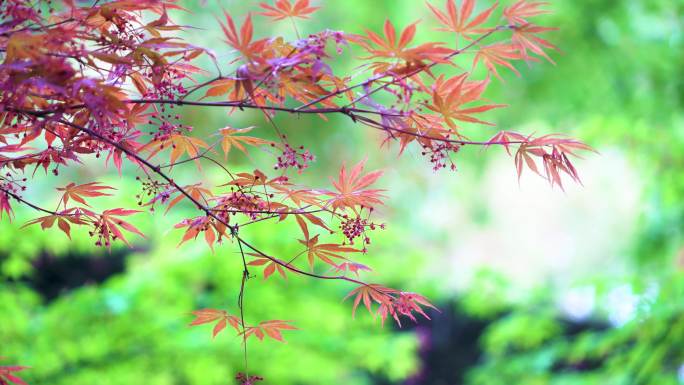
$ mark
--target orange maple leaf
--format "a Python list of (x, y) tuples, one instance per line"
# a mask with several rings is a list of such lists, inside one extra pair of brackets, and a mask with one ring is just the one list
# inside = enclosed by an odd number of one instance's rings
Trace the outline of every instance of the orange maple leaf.
[(381, 198), (383, 198), (382, 189), (364, 189), (376, 182), (379, 177), (383, 174), (383, 171), (374, 171), (362, 176), (361, 175), (366, 161), (364, 160), (355, 165), (349, 173), (344, 164), (340, 171), (338, 181), (331, 180), (338, 192), (324, 191), (324, 194), (332, 197), (329, 201), (334, 211), (338, 209), (349, 208), (355, 209), (358, 206), (370, 207), (383, 204)]
[(195, 326), (214, 322), (218, 321), (214, 327), (212, 333), (212, 337), (216, 337), (221, 331), (225, 329), (228, 324), (234, 328), (239, 334), (241, 324), (240, 320), (235, 316), (228, 314), (225, 310), (209, 309), (202, 309), (191, 312), (196, 318), (188, 326)]
[[(425, 61), (444, 63), (448, 61), (446, 57), (454, 51), (442, 46), (444, 43), (425, 43), (415, 47), (409, 48), (408, 44), (415, 38), (417, 22), (412, 23), (404, 29), (398, 39), (395, 27), (389, 20), (385, 20), (384, 31), (385, 38), (383, 38), (371, 30), (366, 30), (368, 38), (374, 45), (371, 45), (363, 41), (359, 42), (371, 55), (362, 59), (381, 58), (391, 59), (393, 60), (400, 59), (404, 61), (406, 65), (412, 68), (423, 66)], [(391, 69), (395, 72), (402, 72), (396, 69), (397, 63), (382, 63), (373, 63), (370, 67), (374, 69), (376, 73), (384, 72)]]
[(267, 265), (264, 269), (264, 279), (268, 279), (270, 275), (271, 275), (277, 270), (280, 275), (285, 279), (287, 279), (286, 273), (282, 266), (275, 262), (270, 259), (261, 256), (261, 255), (254, 253), (247, 253), (258, 258), (248, 263), (249, 266), (260, 266)]
[(558, 51), (560, 49), (548, 41), (537, 36), (537, 34), (549, 31), (557, 30), (557, 28), (544, 27), (531, 24), (527, 24), (513, 29), (512, 41), (519, 49), (522, 56), (525, 60), (531, 60), (530, 56), (528, 54), (528, 50), (538, 55), (543, 57), (551, 63), (554, 64), (556, 63), (544, 52), (543, 48), (546, 48)]
[(297, 0), (293, 6), (289, 0), (277, 0), (273, 6), (269, 5), (266, 3), (260, 3), (259, 6), (267, 11), (258, 14), (272, 18), (276, 21), (296, 17), (304, 19), (307, 19), (309, 15), (321, 7), (311, 7), (308, 0)]
[(335, 267), (339, 266), (331, 259), (334, 258), (345, 260), (348, 260), (340, 253), (361, 252), (360, 250), (345, 246), (331, 243), (322, 244), (318, 244), (319, 236), (318, 234), (310, 239), (304, 240), (299, 240), (299, 242), (307, 247), (307, 256), (310, 267), (313, 268), (315, 258), (318, 258), (324, 262)]
[(233, 147), (235, 147), (246, 155), (248, 155), (248, 151), (243, 144), (254, 146), (258, 146), (271, 144), (273, 142), (263, 139), (255, 137), (238, 135), (236, 135), (246, 133), (252, 130), (254, 126), (241, 129), (226, 127), (219, 130), (219, 134), (221, 135), (221, 146), (224, 153), (224, 159), (227, 159), (228, 154)]
[[(520, 75), (519, 71), (509, 61), (523, 59), (517, 46), (511, 44), (501, 43), (496, 43), (490, 45), (481, 47), (474, 57), (473, 66), (474, 67), (480, 62), (482, 62), (490, 73), (495, 75), (498, 79), (503, 80), (497, 70), (496, 65), (508, 68), (512, 71), (519, 77)], [(536, 60), (533, 57), (529, 59)]]
[(166, 139), (154, 140), (143, 146), (139, 151), (149, 150), (150, 152), (148, 159), (152, 158), (164, 149), (171, 148), (169, 166), (172, 168), (180, 156), (186, 153), (192, 159), (193, 159), (198, 169), (201, 169), (201, 164), (198, 158), (201, 149), (206, 149), (210, 147), (202, 140), (195, 137), (178, 134), (171, 134)]
[(493, 125), (492, 123), (482, 121), (470, 115), (488, 111), (495, 108), (503, 107), (503, 105), (492, 104), (473, 107), (462, 107), (465, 105), (479, 100), (484, 91), (489, 83), (489, 79), (472, 82), (467, 82), (468, 72), (445, 81), (442, 75), (438, 78), (433, 87), (433, 103), (427, 105), (427, 108), (441, 114), (446, 124), (455, 131), (457, 131), (457, 127), (454, 121), (458, 120), (466, 122)]
[(280, 342), (285, 342), (281, 334), (281, 330), (297, 330), (297, 328), (289, 324), (293, 321), (272, 320), (262, 322), (257, 326), (251, 326), (244, 329), (245, 340), (253, 335), (260, 340), (264, 340), (265, 335)]

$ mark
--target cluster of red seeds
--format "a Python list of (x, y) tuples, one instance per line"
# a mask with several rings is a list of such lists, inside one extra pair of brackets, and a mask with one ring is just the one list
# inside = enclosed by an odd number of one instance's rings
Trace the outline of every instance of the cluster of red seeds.
[(437, 171), (449, 167), (451, 171), (456, 171), (456, 166), (450, 156), (460, 151), (461, 145), (445, 142), (441, 143), (423, 147), (422, 155), (429, 157), (429, 160), (432, 165), (433, 171)]
[(170, 197), (172, 192), (169, 188), (169, 184), (158, 181), (148, 177), (144, 180), (137, 175), (135, 179), (141, 183), (141, 193), (135, 195), (135, 197), (138, 201), (138, 205), (141, 206), (149, 199), (150, 211), (154, 211), (154, 203), (159, 202), (163, 204), (167, 202)]
[(273, 169), (281, 169), (294, 168), (300, 172), (309, 167), (310, 163), (315, 161), (315, 157), (309, 150), (305, 150), (303, 145), (296, 149), (292, 147), (287, 143), (285, 143), (281, 155), (277, 157), (277, 162)]
[(217, 207), (227, 213), (231, 213), (236, 216), (239, 213), (246, 215), (252, 220), (256, 219), (264, 212), (268, 210), (268, 203), (255, 194), (248, 193), (240, 191), (235, 191), (221, 198), (219, 205)]

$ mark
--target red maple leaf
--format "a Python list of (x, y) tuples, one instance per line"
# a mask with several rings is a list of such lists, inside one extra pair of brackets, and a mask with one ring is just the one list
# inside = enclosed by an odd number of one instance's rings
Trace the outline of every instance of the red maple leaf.
[(29, 367), (23, 366), (0, 366), (0, 384), (11, 383), (18, 385), (27, 385), (27, 383), (13, 373), (21, 371)]

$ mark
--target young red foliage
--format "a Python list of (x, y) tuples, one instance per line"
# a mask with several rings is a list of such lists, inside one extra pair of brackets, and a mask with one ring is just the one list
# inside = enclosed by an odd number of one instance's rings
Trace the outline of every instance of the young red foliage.
[(24, 385), (29, 385), (16, 375), (16, 373), (28, 368), (29, 367), (23, 366), (0, 366), (0, 384), (3, 385), (7, 384)]
[[(44, 230), (56, 227), (70, 238), (73, 226), (85, 227), (96, 245), (111, 248), (116, 241), (129, 245), (125, 232), (145, 236), (126, 219), (140, 211), (125, 207), (112, 207), (114, 200), (98, 200), (107, 208), (99, 212), (89, 206), (89, 198), (108, 197), (118, 190), (95, 182), (81, 184), (65, 179), (62, 169), (84, 169), (100, 158), (105, 167), (111, 160), (122, 179), (135, 172), (140, 188), (137, 204), (152, 211), (161, 204), (167, 212), (183, 206), (197, 211), (174, 226), (183, 232), (178, 246), (200, 237), (209, 247), (236, 250), (243, 271), (238, 299), (239, 316), (217, 309), (197, 310), (192, 326), (213, 323), (213, 337), (230, 325), (245, 342), (251, 336), (282, 341), (282, 330), (295, 330), (289, 321), (264, 321), (252, 326), (244, 325), (244, 294), (251, 269), (263, 268), (263, 277), (295, 275), (354, 283), (352, 316), (361, 303), (383, 322), (390, 317), (400, 325), (402, 316), (416, 322), (416, 313), (427, 319), (432, 305), (422, 296), (362, 280), (369, 267), (352, 259), (368, 254), (372, 234), (386, 226), (376, 221), (374, 208), (384, 203), (384, 190), (376, 186), (383, 171), (364, 172), (365, 160), (348, 169), (344, 163), (330, 186), (303, 186), (294, 179), (317, 160), (312, 151), (300, 143), (291, 143), (274, 118), (278, 114), (319, 117), (342, 114), (358, 125), (378, 131), (383, 144), (397, 143), (399, 155), (410, 146), (418, 146), (435, 171), (449, 167), (456, 171), (454, 159), (464, 147), (502, 147), (513, 159), (519, 177), (525, 167), (563, 189), (563, 175), (580, 182), (571, 158), (591, 148), (578, 141), (558, 135), (533, 136), (502, 130), (486, 142), (467, 139), (469, 128), (488, 129), (494, 125), (484, 114), (503, 105), (485, 99), (491, 76), (478, 79), (478, 65), (502, 81), (504, 67), (520, 77), (515, 62), (553, 61), (549, 53), (558, 49), (545, 38), (554, 28), (535, 24), (547, 3), (520, 0), (502, 9), (497, 1), (447, 0), (443, 9), (427, 4), (438, 30), (446, 32), (444, 40), (420, 41), (417, 21), (399, 30), (387, 19), (379, 32), (367, 28), (364, 34), (327, 30), (299, 36), (282, 36), (257, 37), (251, 13), (243, 18), (226, 10), (216, 28), (222, 30), (226, 45), (208, 50), (182, 40), (176, 32), (186, 29), (172, 21), (175, 12), (185, 12), (176, 0), (103, 0), (89, 3), (67, 0), (48, 2), (49, 12), (38, 12), (39, 1), (15, 0), (0, 2), (0, 190), (0, 219), (13, 220), (16, 204), (41, 212), (23, 226), (38, 225)], [(235, 115), (249, 108), (260, 111), (263, 125), (274, 129), (276, 135), (223, 123), (202, 137), (171, 110), (178, 105), (193, 108), (221, 108)], [(294, 255), (272, 256), (247, 240), (241, 230), (256, 223), (291, 226), (304, 249)], [(319, 9), (306, 0), (280, 0), (259, 3), (259, 15), (272, 20), (306, 19)], [(235, 147), (247, 157), (255, 148), (273, 154), (272, 175), (261, 171), (245, 172), (228, 156)], [(55, 211), (30, 201), (26, 189), (41, 189), (40, 179), (55, 178), (60, 196)], [(364, 51), (354, 73), (339, 72), (334, 63), (351, 46)], [(190, 174), (197, 179), (178, 183), (174, 178), (181, 166), (192, 163), (200, 170), (215, 168), (222, 176), (213, 179), (214, 172)], [(24, 383), (13, 374), (24, 367), (0, 367), (0, 382)], [(252, 383), (262, 378), (241, 374), (236, 377), (240, 383)], [(206, 55), (213, 67), (198, 68), (201, 57)], [(473, 61), (471, 66), (456, 65), (455, 57)], [(336, 275), (319, 274), (316, 267), (324, 267)], [(218, 61), (217, 51), (235, 59)], [(220, 147), (224, 159), (213, 158)]]

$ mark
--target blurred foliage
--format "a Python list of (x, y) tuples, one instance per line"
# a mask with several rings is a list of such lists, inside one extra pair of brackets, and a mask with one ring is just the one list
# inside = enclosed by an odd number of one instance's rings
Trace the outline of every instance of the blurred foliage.
[[(648, 280), (638, 276), (628, 279), (604, 292), (597, 290), (596, 296), (600, 305), (584, 318), (573, 318), (557, 310), (555, 303), (546, 296), (518, 304), (490, 323), (481, 340), (484, 352), (481, 364), (468, 374), (468, 384), (481, 385), (512, 383), (523, 385), (638, 384), (678, 384), (681, 380), (681, 366), (684, 361), (684, 307), (681, 300), (684, 293), (684, 274), (666, 274), (660, 281)], [(620, 312), (616, 306), (624, 309), (626, 304), (629, 310), (624, 315), (628, 318), (607, 320), (606, 313)]]
[[(469, 373), (467, 383), (474, 385), (513, 383), (522, 385), (563, 384), (684, 384), (684, 308), (681, 300), (684, 295), (684, 275), (678, 258), (684, 228), (684, 176), (682, 172), (684, 142), (684, 3), (653, 0), (620, 2), (581, 0), (554, 2), (550, 24), (560, 26), (560, 46), (568, 53), (559, 59), (557, 68), (535, 67), (532, 80), (526, 77), (514, 86), (503, 90), (508, 96), (524, 100), (529, 107), (528, 116), (577, 128), (574, 133), (598, 148), (617, 147), (631, 158), (645, 184), (642, 207), (634, 207), (641, 219), (638, 236), (632, 240), (633, 276), (625, 278), (608, 271), (593, 277), (592, 290), (580, 296), (586, 307), (588, 302), (604, 309), (573, 320), (557, 308), (563, 294), (556, 288), (544, 286), (524, 300), (512, 303), (509, 307), (468, 292), (463, 303), (470, 313), (493, 320), (480, 341), (484, 352), (481, 364)], [(492, 298), (505, 297), (506, 283), (492, 277), (475, 281), (493, 289)], [(503, 117), (515, 123), (516, 116), (504, 113)], [(630, 295), (606, 296), (621, 291)], [(525, 110), (516, 103), (515, 111)]]
[[(626, 256), (627, 271), (599, 271), (577, 284), (584, 288), (569, 305), (563, 305), (573, 289), (540, 281), (533, 290), (521, 294), (502, 271), (481, 271), (458, 296), (459, 311), (489, 323), (480, 339), (479, 363), (465, 375), (466, 384), (573, 385), (679, 384), (684, 359), (684, 278), (678, 256), (684, 233), (684, 101), (684, 2), (667, 0), (554, 0), (546, 24), (561, 28), (552, 39), (565, 53), (556, 56), (556, 67), (543, 62), (521, 67), (521, 79), (506, 73), (505, 83), (493, 82), (488, 97), (512, 106), (492, 114), (500, 127), (522, 131), (530, 127), (576, 135), (603, 152), (615, 149), (629, 158), (644, 187), (642, 205), (633, 209), (640, 228)], [(36, 227), (18, 229), (33, 213), (19, 208), (15, 222), (0, 221), (0, 357), (33, 367), (22, 375), (30, 384), (226, 384), (244, 365), (239, 338), (224, 334), (211, 341), (210, 327), (187, 329), (191, 310), (207, 306), (235, 310), (241, 268), (230, 247), (221, 248), (213, 255), (201, 244), (175, 248), (179, 234), (161, 234), (158, 223), (173, 224), (192, 212), (187, 208), (164, 217), (159, 213), (140, 217), (135, 224), (149, 234), (125, 260), (125, 269), (100, 284), (87, 281), (63, 291), (53, 302), (42, 297), (34, 284), (42, 272), (34, 267), (40, 254), (56, 261), (70, 254), (97, 260), (103, 257), (86, 233), (74, 232), (71, 242), (57, 231), (43, 232)], [(246, 302), (247, 320), (292, 319), (301, 330), (286, 333), (287, 344), (250, 342), (249, 369), (275, 384), (365, 384), (374, 381), (399, 382), (419, 371), (419, 340), (415, 334), (383, 328), (366, 316), (351, 320), (349, 303), (340, 302), (349, 287), (297, 277), (285, 281), (273, 277), (264, 285), (260, 276), (249, 281)], [(442, 304), (453, 300), (452, 277), (432, 271), (430, 265), (448, 252), (438, 246), (446, 241), (441, 233), (431, 232), (415, 206), (429, 203), (435, 188), (447, 189), (451, 184), (431, 183), (415, 167), (387, 176), (393, 206), (385, 212), (391, 227), (374, 239), (368, 263), (377, 270), (372, 279), (424, 293)], [(303, 178), (321, 185), (343, 160), (351, 161), (377, 151), (378, 137), (341, 119), (321, 120), (284, 116), (277, 122), (294, 139), (313, 149), (319, 160)], [(424, 3), (412, 0), (328, 0), (320, 13), (299, 27), (306, 32), (331, 27), (361, 34), (364, 28), (379, 29), (386, 16), (405, 25), (421, 18), (419, 36), (430, 37), (432, 22)], [(205, 29), (188, 31), (190, 41), (215, 47), (220, 61), (229, 59), (216, 42), (222, 39), (213, 16), (222, 5), (238, 15), (254, 8), (256, 2), (210, 1), (202, 8), (197, 1), (189, 5), (194, 14), (182, 17), (182, 24), (200, 25)], [(480, 177), (489, 163), (477, 151), (464, 151), (459, 162), (473, 171), (439, 175), (440, 180), (454, 178), (467, 187), (457, 204), (468, 208), (467, 219), (486, 228), (489, 214), (479, 201)], [(287, 227), (274, 230), (267, 223), (249, 230), (247, 236), (279, 253), (292, 253)], [(208, 133), (227, 124), (224, 112), (183, 109), (187, 122)], [(139, 186), (109, 173), (105, 178), (86, 164), (72, 179), (84, 181), (115, 179), (121, 188), (115, 199), (131, 201)], [(398, 160), (394, 149), (371, 156), (371, 164), (395, 163), (397, 168), (424, 161), (410, 153)], [(235, 158), (245, 169), (268, 168), (271, 154), (257, 154), (253, 159)], [(248, 112), (229, 117), (231, 125), (239, 127), (261, 121), (258, 113)], [(262, 23), (256, 27), (265, 33), (279, 33), (294, 37), (289, 24)], [(55, 203), (54, 186), (48, 186), (30, 200)], [(491, 136), (491, 131), (472, 135)]]
[[(53, 302), (45, 303), (36, 292), (14, 281), (0, 286), (3, 320), (0, 324), (0, 338), (3, 342), (2, 351), (14, 360), (29, 363), (34, 367), (23, 376), (32, 383), (76, 384), (97, 382), (103, 384), (130, 384), (142, 381), (153, 384), (205, 384), (226, 383), (237, 372), (243, 370), (243, 354), (240, 338), (225, 332), (212, 341), (210, 327), (187, 329), (191, 310), (210, 307), (235, 310), (241, 272), (240, 264), (223, 263), (232, 253), (208, 254), (202, 245), (175, 250), (175, 245), (167, 243), (150, 252), (128, 256), (125, 274), (111, 278), (101, 285), (86, 285), (61, 296)], [(249, 369), (280, 383), (336, 383), (339, 379), (362, 384), (369, 373), (394, 380), (404, 378), (414, 370), (416, 340), (409, 334), (393, 334), (367, 319), (352, 320), (347, 306), (339, 303), (346, 289), (333, 285), (319, 285), (313, 291), (310, 280), (294, 277), (287, 281), (272, 280), (266, 285), (260, 277), (249, 281), (246, 294), (246, 321), (251, 324), (268, 318), (293, 319), (301, 330), (285, 334), (287, 344), (249, 342)]]

